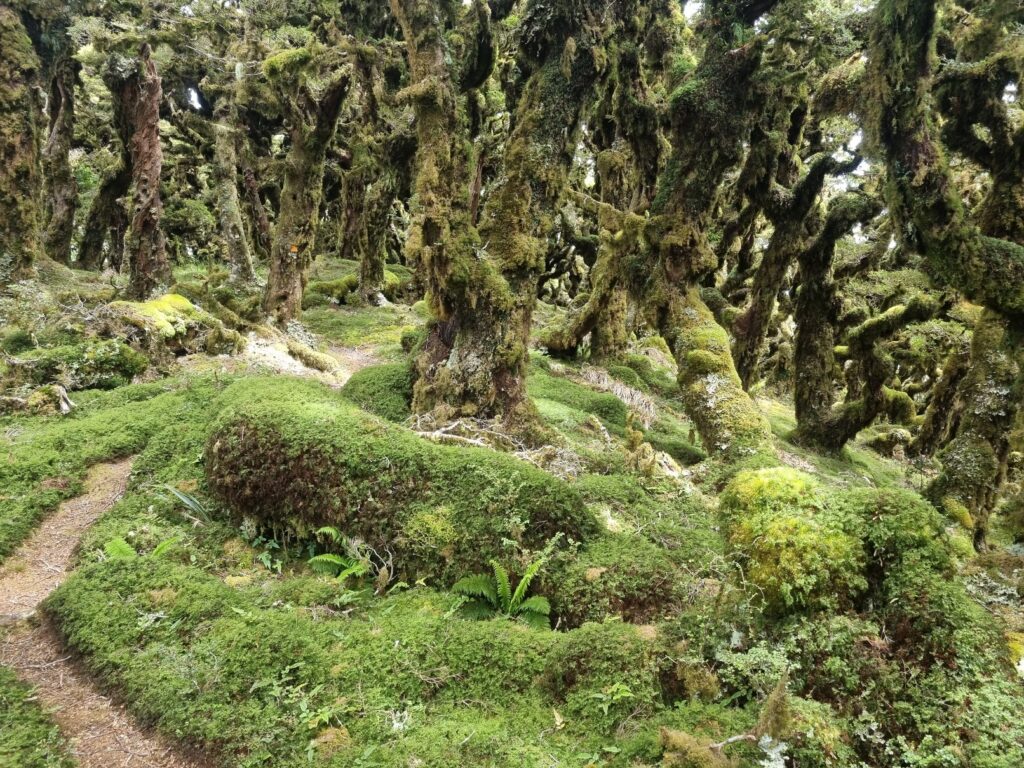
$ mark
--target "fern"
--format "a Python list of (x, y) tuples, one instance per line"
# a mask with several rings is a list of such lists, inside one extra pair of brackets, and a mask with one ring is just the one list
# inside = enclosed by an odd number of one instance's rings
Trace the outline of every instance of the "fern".
[(123, 559), (132, 559), (137, 557), (139, 553), (124, 539), (119, 537), (111, 540), (105, 543), (103, 548), (108, 558), (112, 560)]
[(492, 559), (490, 562), (494, 573), (494, 580), (498, 599), (496, 604), (499, 609), (507, 614), (510, 610), (512, 598), (512, 593), (509, 576), (507, 570), (496, 560)]
[(319, 528), (316, 532), (317, 537), (324, 537), (329, 538), (332, 542), (337, 543), (341, 542), (344, 538), (344, 537), (340, 530), (332, 526), (326, 526)]
[(452, 586), (452, 592), (463, 597), (466, 601), (460, 606), (464, 617), (472, 619), (488, 619), (500, 614), (507, 618), (518, 619), (535, 628), (550, 628), (549, 616), (551, 609), (549, 601), (543, 596), (526, 596), (531, 584), (543, 566), (545, 559), (541, 557), (528, 566), (514, 591), (507, 570), (496, 560), (490, 560), (493, 574), (479, 574), (463, 577)]
[(517, 586), (514, 593), (511, 598), (509, 608), (509, 613), (515, 613), (522, 604), (531, 583), (543, 566), (545, 560), (541, 559), (537, 559), (528, 566)]
[(478, 574), (462, 578), (451, 587), (453, 592), (472, 598), (484, 598), (494, 610), (498, 608), (498, 599), (494, 580), (490, 575)]
[(308, 560), (308, 564), (315, 572), (320, 574), (334, 576), (352, 565), (352, 561), (340, 555), (329, 553), (325, 553), (313, 557)]
[(171, 538), (159, 543), (154, 549), (150, 556), (155, 557), (161, 557), (169, 551), (180, 542), (180, 538)]

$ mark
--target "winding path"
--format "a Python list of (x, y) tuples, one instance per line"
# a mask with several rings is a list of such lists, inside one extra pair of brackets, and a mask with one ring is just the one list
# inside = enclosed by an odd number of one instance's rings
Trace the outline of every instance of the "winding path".
[(51, 714), (67, 739), (70, 751), (82, 768), (207, 768), (209, 763), (198, 756), (184, 756), (178, 747), (141, 728), (123, 708), (106, 697), (91, 682), (88, 675), (63, 646), (55, 630), (45, 621), (36, 621), (34, 615), (40, 602), (66, 578), (75, 549), (86, 530), (123, 495), (132, 465), (131, 459), (94, 466), (86, 478), (85, 494), (64, 502), (0, 568), (0, 663), (13, 669), (20, 679), (35, 687), (38, 699)]

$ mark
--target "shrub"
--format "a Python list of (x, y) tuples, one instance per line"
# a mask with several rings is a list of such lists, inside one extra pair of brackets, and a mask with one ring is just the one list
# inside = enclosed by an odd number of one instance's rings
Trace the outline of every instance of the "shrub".
[[(251, 517), (259, 526), (304, 537), (326, 524), (374, 545), (394, 548), (402, 574), (439, 575), (456, 563), (458, 576), (516, 548), (539, 550), (559, 531), (575, 539), (589, 538), (598, 528), (579, 496), (562, 481), (512, 457), (483, 449), (442, 446), (423, 440), (406, 429), (380, 421), (317, 385), (256, 379), (234, 385), (224, 397), (230, 405), (216, 423), (205, 454), (209, 488), (238, 518)], [(446, 507), (457, 537), (441, 552), (424, 549), (423, 522), (418, 516), (425, 507)]]
[(353, 374), (341, 391), (343, 396), (363, 409), (391, 422), (403, 422), (410, 415), (413, 391), (414, 373), (411, 367), (405, 363), (396, 363), (365, 368)]

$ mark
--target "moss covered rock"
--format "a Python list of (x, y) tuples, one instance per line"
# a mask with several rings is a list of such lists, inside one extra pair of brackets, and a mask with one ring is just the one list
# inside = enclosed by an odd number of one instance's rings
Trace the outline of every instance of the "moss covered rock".
[[(510, 548), (539, 549), (558, 532), (577, 540), (591, 537), (599, 527), (578, 495), (563, 482), (512, 457), (482, 449), (438, 446), (366, 413), (324, 388), (297, 382), (253, 380), (233, 386), (224, 399), (230, 404), (217, 421), (205, 453), (209, 488), (238, 517), (248, 517), (265, 527), (305, 536), (321, 526), (332, 525), (375, 546), (391, 548), (396, 554), (396, 565), (404, 574), (464, 575), (469, 568), (482, 568), (489, 558), (508, 554)], [(455, 531), (454, 538), (441, 536), (434, 551), (423, 547), (425, 529)], [(423, 520), (424, 512), (440, 521), (435, 524)]]
[(121, 301), (110, 304), (108, 308), (109, 321), (114, 326), (111, 330), (155, 354), (165, 350), (176, 355), (203, 351), (213, 354), (232, 353), (241, 350), (245, 343), (243, 338), (236, 332), (225, 327), (217, 318), (193, 304), (183, 296), (171, 293), (145, 302), (133, 302)]
[(111, 389), (130, 383), (133, 378), (147, 369), (150, 363), (145, 356), (119, 340), (106, 340), (88, 339), (76, 344), (29, 350), (8, 361), (7, 383), (41, 385), (59, 384), (70, 390), (97, 388), (102, 389)]

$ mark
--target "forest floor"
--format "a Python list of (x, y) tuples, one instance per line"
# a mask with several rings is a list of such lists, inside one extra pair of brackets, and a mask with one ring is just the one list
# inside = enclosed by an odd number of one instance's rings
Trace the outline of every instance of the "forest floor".
[(84, 768), (203, 768), (206, 763), (181, 755), (178, 748), (151, 731), (140, 728), (124, 708), (100, 692), (66, 647), (48, 619), (35, 615), (39, 604), (66, 578), (73, 555), (84, 532), (124, 494), (133, 460), (127, 459), (92, 467), (87, 475), (84, 494), (64, 502), (0, 568), (0, 621), (5, 627), (0, 638), (0, 663), (14, 670), (19, 680), (33, 687), (37, 701), (51, 714), (66, 740), (69, 754)]
[[(617, 363), (564, 362), (532, 351), (527, 386), (548, 443), (532, 448), (475, 419), (445, 433), (411, 417), (409, 353), (423, 329), (423, 306), (359, 307), (327, 299), (308, 307), (290, 333), (245, 329), (246, 344), (233, 350), (179, 349), (134, 378), (71, 391), (73, 412), (0, 415), (0, 768), (208, 768), (364, 768), (760, 766), (781, 748), (799, 766), (887, 765), (885, 754), (924, 755), (932, 743), (901, 740), (913, 719), (942, 725), (953, 708), (967, 721), (955, 749), (1013, 750), (1019, 735), (1000, 713), (1019, 711), (1013, 665), (1024, 656), (1024, 556), (997, 530), (992, 554), (975, 557), (967, 528), (919, 499), (929, 470), (870, 449), (871, 430), (835, 456), (822, 456), (789, 441), (795, 422), (790, 404), (767, 390), (756, 401), (775, 433), (774, 465), (738, 472), (707, 456), (681, 406), (672, 359), (660, 337), (637, 338)], [(469, 575), (483, 578), (492, 556), (507, 562), (515, 579), (540, 562), (530, 595), (551, 601), (551, 625), (538, 630), (499, 612), (493, 621), (473, 621), (452, 584)], [(36, 346), (6, 360), (67, 356), (67, 383), (95, 361), (96, 341), (68, 340), (69, 318), (53, 316), (33, 331)], [(845, 542), (871, 556), (894, 557), (916, 551), (906, 581), (869, 595)], [(753, 570), (736, 567), (745, 529), (729, 530), (730, 514), (759, 525), (747, 566), (778, 518), (785, 526)], [(780, 684), (791, 692), (786, 736), (772, 741), (762, 725)], [(97, 281), (96, 294), (63, 303), (93, 323), (111, 297)], [(317, 525), (353, 526), (354, 535), (341, 541), (289, 524), (310, 509)], [(313, 567), (322, 555), (370, 570), (336, 579)], [(395, 529), (384, 549), (360, 549), (378, 518)], [(191, 340), (214, 327), (204, 314), (199, 328), (171, 316)], [(373, 515), (344, 518), (349, 493)], [(782, 604), (778, 589), (804, 590), (801, 605)], [(321, 282), (352, 271), (344, 263), (320, 269)], [(936, 648), (942, 664), (917, 656), (918, 648)], [(22, 296), (44, 296), (50, 288), (29, 287)], [(931, 685), (969, 702), (940, 698)], [(205, 280), (195, 269), (179, 280)]]

